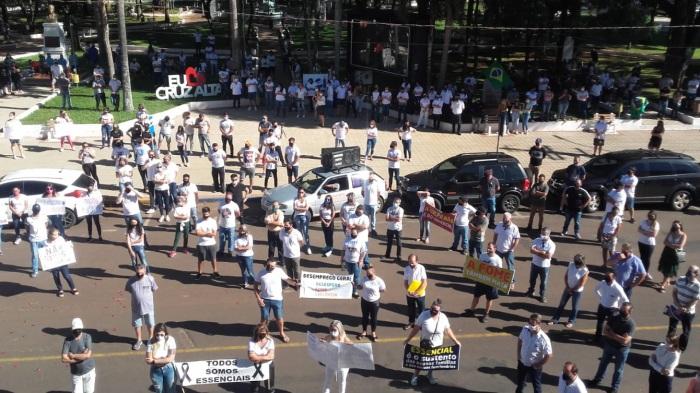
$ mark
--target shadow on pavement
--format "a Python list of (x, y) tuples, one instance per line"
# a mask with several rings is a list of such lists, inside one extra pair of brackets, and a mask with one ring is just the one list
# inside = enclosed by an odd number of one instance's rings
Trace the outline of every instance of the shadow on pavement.
[(14, 282), (8, 282), (2, 281), (0, 284), (0, 297), (11, 297), (22, 294), (27, 293), (49, 293), (54, 294), (57, 292), (54, 290), (47, 290), (25, 285)]
[[(93, 343), (121, 343), (130, 345), (134, 343), (134, 338), (113, 335), (108, 332), (95, 329), (85, 329), (84, 331), (92, 336)], [(41, 330), (47, 334), (58, 336), (67, 337), (71, 335), (71, 328), (56, 328), (46, 327)]]
[[(173, 321), (168, 323), (169, 328), (179, 328), (203, 334), (209, 336), (243, 337), (249, 337), (255, 326), (255, 323), (248, 324), (240, 323), (225, 324), (209, 321), (185, 320), (187, 321)], [(273, 325), (270, 329), (274, 329)]]

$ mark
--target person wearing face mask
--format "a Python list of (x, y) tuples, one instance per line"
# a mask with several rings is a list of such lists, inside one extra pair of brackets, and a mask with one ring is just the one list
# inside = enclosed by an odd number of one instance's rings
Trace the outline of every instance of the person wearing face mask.
[(268, 188), (268, 181), (271, 177), (273, 179), (274, 187), (278, 186), (277, 168), (280, 163), (280, 157), (278, 153), (275, 148), (275, 142), (270, 142), (263, 156), (262, 162), (265, 168), (264, 187), (265, 192)]
[(15, 235), (14, 245), (19, 245), (22, 241), (20, 233), (20, 229), (22, 225), (25, 225), (28, 217), (29, 205), (29, 200), (27, 196), (21, 192), (20, 187), (14, 187), (12, 190), (12, 195), (8, 200), (8, 207), (10, 211)]
[(142, 335), (141, 328), (144, 324), (148, 327), (149, 338), (153, 338), (155, 321), (154, 313), (155, 309), (154, 304), (154, 293), (159, 289), (153, 276), (147, 273), (146, 267), (142, 264), (137, 264), (135, 267), (136, 274), (127, 280), (125, 287), (125, 291), (131, 294), (132, 325), (135, 329), (136, 341), (132, 346), (132, 350), (139, 350), (142, 345)]
[[(326, 365), (322, 393), (330, 393), (334, 378), (338, 382), (338, 393), (345, 393), (347, 384), (346, 382), (349, 371), (349, 368), (341, 368), (337, 369), (329, 365)], [(354, 344), (347, 336), (342, 322), (335, 320), (329, 325), (329, 334), (320, 339), (321, 342), (328, 343), (337, 343), (349, 345)]]
[(570, 361), (564, 362), (562, 373), (559, 378), (557, 393), (587, 393), (586, 387), (582, 380), (578, 376), (578, 369), (576, 364)]
[(360, 282), (360, 273), (361, 269), (360, 264), (364, 259), (367, 252), (366, 243), (362, 240), (358, 238), (358, 233), (356, 229), (352, 229), (350, 232), (350, 238), (346, 239), (341, 257), (341, 261), (345, 266), (348, 273), (353, 275), (354, 288), (353, 291), (353, 297), (359, 297), (358, 289)]
[(370, 339), (374, 343), (378, 338), (376, 333), (378, 312), (380, 308), (380, 299), (381, 295), (386, 289), (386, 285), (383, 279), (376, 275), (374, 266), (371, 264), (365, 267), (366, 275), (362, 279), (358, 288), (361, 292), (362, 333), (357, 335), (358, 340), (367, 337), (367, 327), (370, 325), (372, 332)]
[[(430, 309), (422, 311), (418, 317), (415, 324), (404, 341), (404, 346), (408, 345), (413, 337), (420, 333), (420, 347), (425, 349), (436, 348), (444, 345), (444, 336), (446, 335), (457, 345), (461, 347), (461, 344), (452, 331), (449, 320), (445, 314), (441, 312), (442, 304), (441, 299), (436, 299), (431, 305)], [(420, 370), (416, 369), (410, 380), (411, 386), (417, 386)], [(428, 382), (432, 385), (438, 384), (436, 379), (435, 379), (432, 370), (427, 373)]]
[[(358, 241), (362, 241), (365, 243), (365, 247), (368, 251), (369, 245), (369, 236), (370, 218), (365, 213), (365, 209), (364, 205), (358, 205), (353, 214), (350, 215), (348, 219), (345, 233), (347, 238), (349, 238), (352, 230), (355, 229), (358, 235)], [(366, 254), (363, 262), (366, 266), (369, 262), (368, 253)]]
[(612, 256), (615, 251), (618, 239), (617, 235), (619, 234), (622, 226), (622, 218), (618, 214), (619, 210), (617, 207), (613, 207), (611, 211), (606, 213), (599, 225), (597, 233), (597, 240), (601, 243), (603, 267), (607, 260)]
[(553, 356), (553, 352), (551, 342), (548, 336), (541, 328), (541, 316), (535, 313), (530, 315), (528, 322), (522, 329), (518, 337), (517, 353), (518, 365), (517, 370), (516, 393), (522, 393), (525, 387), (527, 378), (529, 376), (533, 385), (533, 391), (536, 393), (541, 393), (541, 386), (543, 367)]
[(435, 207), (435, 202), (434, 198), (430, 195), (430, 191), (427, 187), (423, 187), (421, 190), (417, 191), (417, 196), (419, 200), (419, 237), (415, 240), (418, 242), (423, 242), (428, 245), (431, 231), (431, 223), (425, 215), (425, 206), (427, 205)]
[(169, 190), (170, 179), (168, 178), (168, 174), (165, 167), (161, 164), (158, 164), (156, 168), (156, 172), (153, 177), (156, 204), (159, 210), (160, 215), (159, 222), (161, 223), (165, 221), (170, 222), (170, 211), (172, 210), (171, 201)]
[(611, 387), (611, 393), (619, 393), (626, 361), (631, 347), (632, 337), (635, 331), (636, 325), (634, 321), (631, 317), (633, 307), (629, 302), (625, 302), (621, 306), (619, 311), (608, 318), (603, 331), (604, 343), (603, 351), (597, 371), (594, 377), (588, 385), (589, 388), (596, 387), (600, 384), (605, 375), (607, 367), (614, 357), (615, 364), (612, 380)]
[[(225, 251), (228, 251), (229, 255), (233, 255), (236, 223), (236, 218), (240, 216), (240, 207), (233, 201), (232, 194), (227, 193), (223, 202), (218, 209), (218, 220), (219, 246), (218, 255), (223, 255)], [(228, 242), (228, 250), (226, 247)]]
[(252, 235), (249, 233), (246, 225), (241, 224), (238, 229), (238, 235), (235, 240), (234, 245), (234, 249), (235, 255), (240, 267), (242, 276), (243, 286), (246, 290), (254, 282), (253, 261), (254, 252), (253, 247), (254, 243)]
[[(689, 266), (685, 276), (678, 278), (674, 287), (672, 296), (673, 304), (670, 308), (673, 313), (668, 312), (669, 318), (669, 325), (667, 335), (676, 335), (677, 324), (681, 322), (684, 337), (688, 342), (690, 334), (698, 300), (700, 300), (700, 268), (696, 265)], [(682, 349), (686, 349), (683, 345)]]
[(261, 323), (267, 324), (270, 318), (270, 313), (274, 314), (281, 338), (283, 342), (287, 343), (291, 340), (284, 332), (283, 292), (282, 283), (284, 282), (293, 287), (297, 288), (297, 281), (291, 278), (281, 269), (276, 266), (276, 262), (273, 258), (268, 258), (264, 269), (260, 270), (255, 277), (254, 291), (259, 306), (261, 310)]
[(559, 323), (559, 319), (569, 299), (572, 298), (572, 310), (568, 320), (565, 326), (568, 328), (572, 328), (576, 321), (580, 299), (583, 293), (585, 285), (589, 277), (589, 271), (585, 264), (585, 256), (581, 254), (576, 254), (572, 262), (569, 263), (567, 270), (564, 276), (565, 287), (561, 297), (559, 305), (552, 318), (547, 324), (552, 325)]
[(156, 393), (175, 393), (175, 369), (173, 363), (175, 359), (176, 351), (176, 343), (174, 337), (168, 334), (167, 326), (163, 323), (155, 325), (153, 337), (148, 342), (146, 352), (145, 362), (150, 365), (150, 376), (153, 388)]
[(533, 240), (530, 250), (532, 257), (532, 261), (530, 275), (529, 287), (525, 296), (533, 296), (535, 284), (538, 277), (540, 278), (540, 284), (539, 288), (540, 296), (540, 302), (547, 303), (546, 292), (549, 274), (549, 269), (551, 265), (551, 259), (556, 249), (555, 243), (551, 240), (550, 235), (551, 231), (547, 226), (541, 229), (541, 236)]
[(534, 218), (537, 213), (538, 216), (538, 231), (541, 231), (542, 228), (546, 202), (549, 191), (549, 187), (545, 180), (546, 178), (544, 174), (540, 174), (537, 178), (537, 182), (531, 187), (530, 194), (530, 213), (526, 230), (529, 233), (532, 229)]
[(473, 216), (477, 210), (467, 202), (465, 197), (461, 196), (458, 200), (458, 204), (454, 207), (453, 212), (455, 213), (455, 217), (453, 233), (453, 242), (450, 248), (453, 251), (458, 251), (458, 247), (461, 242), (462, 254), (466, 255), (469, 248), (469, 240), (470, 236), (469, 226), (470, 216)]
[(65, 338), (63, 345), (61, 357), (61, 362), (70, 366), (70, 370), (72, 381), (72, 392), (77, 393), (94, 393), (96, 376), (95, 362), (92, 354), (93, 347), (92, 336), (88, 333), (84, 332), (84, 325), (81, 318), (73, 318), (71, 325), (71, 335)]
[(401, 262), (401, 253), (402, 249), (401, 236), (403, 225), (404, 210), (401, 206), (401, 199), (397, 197), (393, 201), (392, 205), (388, 208), (386, 213), (387, 231), (386, 235), (387, 239), (387, 248), (384, 256), (387, 260), (391, 258), (391, 251), (394, 241), (396, 241), (396, 257), (395, 262)]
[(680, 263), (685, 261), (685, 247), (687, 240), (687, 235), (684, 231), (683, 226), (680, 221), (676, 220), (672, 222), (671, 228), (664, 241), (664, 247), (658, 265), (658, 269), (664, 277), (662, 282), (656, 289), (663, 294), (673, 278), (677, 277), (678, 268)]
[(480, 181), (480, 189), (482, 204), (486, 209), (489, 214), (489, 222), (492, 228), (496, 225), (495, 219), (496, 207), (496, 194), (500, 192), (500, 183), (498, 179), (493, 176), (493, 170), (489, 168), (483, 171), (483, 177)]
[(97, 188), (97, 182), (93, 185), (88, 186), (87, 193), (83, 198), (88, 198), (97, 203), (97, 207), (85, 216), (85, 220), (87, 224), (88, 236), (87, 242), (92, 242), (93, 240), (92, 233), (93, 235), (93, 222), (97, 230), (97, 232), (99, 241), (103, 241), (100, 219), (104, 206), (102, 193)]
[(231, 181), (226, 187), (225, 192), (227, 193), (231, 193), (233, 202), (237, 204), (241, 211), (240, 221), (243, 222), (243, 211), (248, 195), (247, 189), (244, 184), (240, 182), (240, 177), (238, 173), (234, 173), (230, 175)]
[(292, 137), (288, 139), (289, 145), (285, 149), (284, 154), (284, 158), (286, 162), (286, 166), (288, 179), (288, 183), (291, 183), (297, 179), (299, 174), (299, 164), (301, 153), (298, 147), (295, 143), (295, 138)]
[(660, 229), (660, 224), (657, 219), (656, 211), (652, 210), (647, 213), (647, 219), (641, 221), (637, 230), (639, 234), (638, 239), (638, 247), (640, 259), (641, 259), (647, 273), (647, 280), (652, 280), (650, 273), (649, 275), (651, 258), (653, 254), (656, 244), (656, 238)]
[(46, 215), (41, 213), (41, 206), (38, 204), (34, 204), (31, 209), (32, 215), (26, 218), (26, 224), (31, 253), (31, 264), (32, 272), (30, 275), (33, 279), (38, 275), (39, 267), (39, 249), (45, 247), (48, 236), (48, 231), (49, 221)]
[(629, 302), (629, 299), (621, 285), (616, 281), (616, 277), (614, 271), (608, 271), (605, 275), (603, 280), (596, 285), (595, 292), (599, 299), (599, 303), (597, 309), (597, 320), (595, 333), (594, 337), (596, 342), (600, 340), (604, 321), (612, 316), (619, 308), (624, 303)]
[[(80, 295), (73, 281), (68, 264), (48, 270), (52, 273), (53, 279), (57, 289), (57, 296), (62, 298), (64, 295), (63, 286), (60, 278), (61, 274), (68, 284), (73, 295)], [(66, 242), (64, 238), (60, 236), (59, 231), (55, 228), (50, 228), (48, 232), (48, 238), (45, 246), (56, 245), (60, 245)]]
[(355, 211), (357, 206), (355, 202), (355, 196), (353, 192), (351, 192), (346, 195), (347, 199), (341, 206), (339, 213), (339, 217), (342, 225), (343, 233), (347, 233), (347, 227), (349, 218), (353, 215)]
[(400, 151), (397, 148), (397, 141), (392, 141), (386, 157), (388, 162), (388, 178), (389, 182), (386, 189), (390, 191), (392, 187), (393, 180), (396, 179), (396, 190), (400, 192), (400, 184), (399, 179), (401, 155)]
[(425, 310), (425, 294), (427, 286), (427, 274), (424, 266), (418, 263), (418, 257), (414, 254), (408, 255), (408, 263), (405, 267), (403, 276), (404, 286), (406, 293), (408, 320), (408, 324), (403, 327), (405, 331), (415, 326), (415, 321), (417, 316)]
[(293, 228), (291, 220), (288, 218), (284, 218), (283, 230), (279, 232), (279, 238), (283, 248), (283, 260), (286, 272), (293, 280), (300, 280), (300, 263), (301, 249), (305, 244), (305, 240), (301, 232)]
[(377, 141), (378, 135), (378, 131), (375, 120), (371, 120), (368, 127), (366, 131), (367, 139), (366, 149), (365, 154), (365, 158), (364, 156), (365, 161), (373, 159), (374, 151)]
[(284, 228), (284, 213), (280, 210), (279, 203), (275, 201), (273, 202), (270, 210), (265, 217), (264, 221), (267, 228), (268, 252), (268, 258), (272, 258), (274, 255), (276, 249), (277, 251), (277, 259), (283, 259), (283, 246), (280, 237), (280, 233)]
[(183, 237), (183, 250), (185, 254), (189, 254), (188, 247), (188, 240), (191, 226), (190, 225), (190, 211), (186, 201), (186, 196), (182, 195), (177, 198), (176, 206), (173, 211), (173, 216), (175, 220), (175, 233), (172, 250), (167, 254), (171, 258), (175, 257), (177, 253), (177, 246), (182, 235)]
[[(488, 322), (489, 318), (489, 314), (493, 304), (493, 301), (499, 298), (498, 289), (482, 283), (477, 282), (474, 288), (474, 294), (470, 309), (465, 309), (465, 316), (475, 316), (476, 308), (482, 295), (486, 297), (486, 302), (483, 316), (481, 320), (482, 324)], [(501, 257), (496, 254), (495, 246), (493, 242), (489, 242), (486, 247), (486, 251), (479, 256), (479, 261), (498, 268), (502, 268), (503, 264)]]
[(371, 171), (368, 178), (363, 184), (361, 194), (364, 198), (364, 210), (369, 218), (370, 220), (370, 225), (371, 235), (377, 237), (376, 226), (376, 214), (380, 196), (380, 192), (381, 186)]
[(224, 192), (225, 182), (225, 164), (226, 156), (225, 151), (219, 150), (218, 144), (214, 143), (211, 147), (208, 157), (211, 164), (211, 175), (212, 177), (214, 190), (217, 192)]
[(333, 200), (330, 195), (326, 195), (323, 203), (319, 209), (319, 213), (321, 222), (322, 229), (324, 236), (325, 247), (322, 251), (322, 256), (327, 257), (333, 253), (333, 238), (335, 215), (335, 210)]
[(507, 264), (507, 269), (514, 271), (513, 282), (511, 285), (511, 291), (515, 285), (515, 261), (514, 252), (520, 240), (520, 233), (518, 227), (513, 223), (511, 214), (506, 212), (503, 216), (502, 222), (495, 226), (494, 231), (494, 236), (492, 241), (496, 247), (496, 252)]
[[(249, 179), (248, 193), (252, 192), (253, 187), (253, 183), (255, 175), (256, 165), (262, 154), (257, 150), (252, 148), (252, 145), (250, 141), (245, 141), (244, 146), (238, 153), (238, 158), (241, 163), (240, 175), (242, 180)], [(262, 144), (262, 139), (260, 143)]]
[(228, 113), (225, 113), (223, 118), (219, 124), (219, 129), (221, 133), (221, 138), (222, 150), (225, 155), (227, 144), (230, 148), (230, 156), (232, 159), (234, 152), (233, 140), (234, 124), (230, 119)]
[(670, 335), (666, 337), (665, 343), (661, 343), (656, 347), (655, 352), (650, 355), (649, 360), (650, 371), (648, 380), (650, 393), (671, 393), (675, 369), (679, 364), (681, 353), (685, 345), (686, 336), (674, 336)]
[(568, 230), (572, 217), (574, 221), (574, 235), (576, 240), (581, 239), (580, 232), (580, 226), (583, 210), (587, 207), (591, 200), (591, 196), (582, 186), (582, 179), (576, 179), (572, 186), (568, 186), (562, 194), (559, 211), (565, 213), (565, 219), (561, 235), (564, 236), (568, 236)]
[(200, 280), (202, 273), (202, 265), (205, 260), (210, 261), (213, 269), (212, 278), (217, 279), (221, 277), (217, 269), (217, 254), (216, 243), (218, 226), (216, 221), (210, 216), (210, 211), (209, 207), (204, 207), (202, 210), (202, 220), (198, 222), (195, 229), (195, 233), (199, 238), (197, 246), (198, 250), (198, 254), (197, 273), (194, 280)]
[[(155, 212), (156, 200), (155, 188), (155, 184), (154, 177), (160, 170), (159, 168), (163, 167), (161, 159), (157, 158), (154, 151), (148, 151), (148, 158), (143, 166), (145, 167), (146, 175), (146, 185), (147, 191), (149, 195), (149, 207), (146, 211), (147, 214), (151, 214)], [(163, 189), (161, 186), (161, 190)]]
[(185, 196), (186, 201), (185, 205), (190, 211), (191, 227), (194, 227), (198, 221), (197, 210), (197, 205), (199, 201), (199, 193), (197, 185), (191, 182), (189, 174), (184, 174), (182, 178), (183, 182), (177, 187), (177, 194)]
[[(248, 359), (252, 362), (258, 364), (269, 364), (269, 378), (265, 381), (268, 393), (275, 393), (274, 382), (275, 371), (274, 369), (275, 347), (274, 340), (270, 336), (268, 328), (266, 323), (259, 323), (255, 328), (251, 339), (248, 345)], [(252, 393), (258, 393), (261, 384), (259, 381), (255, 381), (250, 383), (252, 384)]]
[(305, 190), (299, 189), (296, 197), (293, 202), (293, 207), (294, 211), (292, 216), (295, 228), (303, 235), (303, 241), (306, 246), (307, 255), (311, 255), (310, 241), (308, 233), (309, 219), (308, 213), (309, 205), (305, 198), (306, 194)]
[(646, 278), (646, 271), (640, 259), (632, 253), (632, 249), (630, 243), (623, 243), (620, 252), (615, 253), (607, 260), (606, 265), (612, 267), (615, 272), (616, 280), (623, 288), (628, 298), (631, 298), (633, 288), (642, 284)]

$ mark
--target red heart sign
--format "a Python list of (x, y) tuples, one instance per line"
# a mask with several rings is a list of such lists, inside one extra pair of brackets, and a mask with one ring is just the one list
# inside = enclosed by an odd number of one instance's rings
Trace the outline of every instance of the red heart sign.
[(188, 67), (185, 71), (186, 82), (188, 86), (194, 87), (199, 86), (206, 84), (206, 76), (198, 72), (192, 67)]

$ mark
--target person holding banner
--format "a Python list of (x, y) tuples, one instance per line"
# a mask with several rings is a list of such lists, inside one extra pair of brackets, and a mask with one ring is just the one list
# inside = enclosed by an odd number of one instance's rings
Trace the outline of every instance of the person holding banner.
[(408, 324), (404, 326), (404, 331), (414, 327), (417, 315), (423, 312), (425, 308), (425, 293), (427, 285), (427, 275), (424, 266), (418, 263), (417, 256), (411, 253), (408, 257), (408, 263), (404, 270), (404, 286), (407, 293), (406, 297), (408, 310)]
[[(65, 237), (65, 231), (63, 223), (64, 214), (49, 214), (48, 218), (50, 222), (53, 227), (58, 229), (61, 235), (61, 236)], [(62, 200), (57, 195), (53, 184), (48, 184), (42, 197), (46, 199), (57, 199)]]
[[(68, 284), (73, 295), (79, 295), (79, 292), (75, 286), (68, 265), (64, 265), (48, 270), (52, 273), (53, 279), (57, 289), (57, 296), (63, 298), (64, 294), (62, 283), (60, 279), (61, 274)], [(48, 232), (48, 238), (45, 246), (59, 246), (66, 243), (65, 239), (59, 235), (59, 231), (55, 228), (50, 228)]]
[(517, 377), (517, 383), (516, 393), (522, 393), (525, 387), (527, 377), (530, 376), (533, 386), (534, 393), (541, 393), (541, 383), (543, 370), (543, 366), (551, 359), (553, 353), (550, 339), (547, 335), (541, 328), (541, 316), (535, 313), (530, 316), (527, 325), (522, 328), (518, 338), (517, 352), (518, 356)]
[[(345, 393), (347, 376), (349, 372), (349, 368), (341, 368), (337, 369), (329, 365), (325, 365), (325, 373), (322, 393), (330, 393), (333, 380), (334, 379), (338, 382), (338, 393)], [(347, 336), (342, 322), (335, 320), (331, 322), (329, 329), (329, 334), (319, 340), (326, 343), (336, 342), (347, 345), (353, 345), (352, 341)]]
[[(461, 344), (452, 331), (447, 316), (441, 312), (441, 308), (442, 304), (440, 299), (436, 299), (431, 305), (430, 309), (422, 311), (412, 329), (404, 341), (404, 346), (408, 345), (412, 338), (420, 332), (420, 347), (426, 349), (441, 347), (444, 343), (444, 336), (447, 335), (456, 345), (461, 347)], [(416, 369), (410, 381), (411, 386), (417, 386), (420, 370)], [(428, 373), (427, 377), (430, 384), (434, 386), (437, 382), (431, 369)]]
[[(494, 300), (498, 299), (498, 289), (481, 283), (477, 282), (474, 288), (474, 294), (470, 309), (465, 310), (465, 316), (474, 316), (478, 304), (481, 296), (486, 296), (486, 302), (484, 310), (484, 314), (481, 320), (482, 324), (488, 322), (489, 318), (489, 314)], [(493, 242), (489, 242), (486, 248), (486, 252), (479, 256), (479, 261), (498, 268), (503, 268), (503, 263), (501, 257), (497, 255), (495, 245)]]
[(284, 281), (293, 287), (297, 287), (297, 281), (291, 278), (281, 269), (276, 267), (276, 259), (268, 258), (264, 269), (258, 272), (255, 278), (254, 290), (257, 301), (261, 311), (261, 322), (267, 325), (271, 312), (274, 314), (282, 341), (286, 343), (290, 341), (289, 337), (284, 333), (284, 322), (283, 293), (282, 282)]
[(366, 276), (362, 278), (358, 289), (362, 290), (361, 297), (362, 327), (362, 333), (357, 335), (358, 340), (367, 337), (367, 327), (369, 324), (373, 332), (369, 339), (374, 343), (378, 338), (376, 332), (378, 312), (380, 308), (379, 302), (381, 295), (386, 289), (386, 285), (383, 279), (377, 276), (373, 265), (369, 264), (366, 268)]
[(453, 242), (450, 248), (453, 251), (458, 251), (458, 246), (461, 240), (462, 252), (463, 256), (467, 254), (469, 247), (469, 242), (470, 234), (469, 227), (470, 215), (474, 215), (476, 213), (476, 209), (468, 203), (464, 196), (460, 196), (458, 200), (458, 204), (454, 207), (453, 212), (455, 213), (455, 217), (453, 233)]
[(32, 267), (31, 277), (34, 278), (38, 275), (39, 263), (39, 249), (45, 247), (48, 236), (47, 228), (49, 224), (48, 218), (43, 214), (41, 212), (41, 206), (35, 203), (32, 207), (32, 215), (26, 218), (28, 237), (30, 244)]
[(417, 195), (419, 199), (419, 238), (416, 239), (417, 242), (423, 242), (428, 245), (429, 241), (429, 238), (431, 230), (431, 224), (427, 217), (424, 213), (426, 204), (435, 207), (435, 202), (434, 198), (430, 195), (430, 191), (427, 187), (423, 187), (421, 190), (417, 191)]
[[(269, 393), (274, 393), (274, 369), (275, 347), (274, 341), (270, 336), (267, 323), (261, 322), (255, 328), (251, 339), (248, 345), (248, 359), (255, 364), (265, 363), (269, 364), (269, 377), (267, 381), (267, 389)], [(252, 392), (255, 393), (259, 392), (260, 381), (252, 381)]]
[(153, 389), (157, 393), (175, 393), (175, 369), (173, 363), (175, 361), (176, 349), (176, 343), (174, 338), (168, 334), (167, 326), (163, 323), (158, 323), (154, 328), (154, 334), (149, 341), (147, 345), (145, 362), (150, 365), (150, 377)]

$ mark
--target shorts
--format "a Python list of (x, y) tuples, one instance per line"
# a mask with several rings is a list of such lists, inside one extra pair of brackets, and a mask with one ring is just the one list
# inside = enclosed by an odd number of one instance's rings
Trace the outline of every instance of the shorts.
[(594, 146), (604, 146), (605, 142), (605, 140), (604, 139), (594, 138), (593, 143)]
[(610, 239), (606, 241), (606, 235), (603, 235), (601, 242), (601, 247), (604, 248), (608, 249), (608, 251), (613, 252), (615, 251), (618, 240), (616, 236), (608, 235), (607, 238)]
[(297, 165), (290, 167), (292, 168), (287, 167), (287, 175), (288, 177), (295, 176), (293, 177), (298, 177), (299, 170), (299, 166), (295, 166)]
[(256, 92), (248, 92), (249, 105), (256, 105)]
[(627, 210), (634, 209), (635, 207), (635, 199), (634, 197), (630, 197), (628, 196), (625, 203), (625, 209)]
[(284, 318), (283, 305), (283, 301), (281, 300), (263, 299), (264, 304), (261, 308), (261, 319), (267, 321), (269, 320), (271, 310), (274, 315), (276, 320), (280, 320)]
[(143, 314), (143, 315), (132, 314), (132, 326), (139, 328), (145, 323), (145, 325), (149, 327), (153, 327), (155, 324), (155, 319), (153, 311), (152, 313)]
[(474, 290), (474, 296), (478, 298), (485, 295), (487, 300), (493, 300), (498, 299), (499, 295), (497, 289), (481, 283), (476, 283)]
[(206, 246), (199, 245), (197, 246), (198, 252), (198, 261), (201, 262), (206, 260), (210, 261), (214, 261), (215, 260), (216, 252), (217, 252), (216, 245)]
[(20, 139), (10, 139), (11, 146), (12, 145), (19, 145), (20, 143)]
[(241, 167), (240, 172), (241, 177), (243, 180), (247, 178), (248, 177), (253, 178), (255, 175), (255, 168), (253, 168)]

